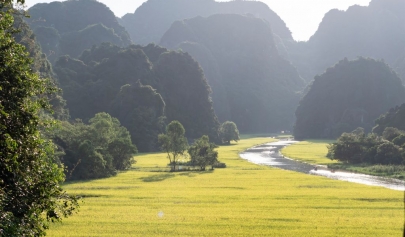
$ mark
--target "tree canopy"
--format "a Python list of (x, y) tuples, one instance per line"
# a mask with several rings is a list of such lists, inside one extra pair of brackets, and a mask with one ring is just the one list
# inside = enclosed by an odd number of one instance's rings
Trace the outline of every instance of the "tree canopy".
[(170, 163), (172, 171), (176, 171), (176, 165), (180, 157), (180, 156), (184, 154), (188, 147), (188, 143), (185, 136), (185, 130), (181, 123), (177, 121), (173, 121), (168, 124), (165, 134), (159, 134), (158, 139), (162, 150), (167, 153), (167, 157)]
[(230, 144), (231, 141), (235, 141), (236, 142), (240, 140), (239, 135), (239, 131), (235, 123), (231, 121), (227, 121), (222, 124), (221, 124), (219, 132), (223, 143)]
[(63, 191), (59, 184), (64, 180), (63, 168), (56, 163), (55, 148), (52, 142), (44, 138), (42, 131), (53, 122), (40, 118), (40, 111), (49, 110), (50, 106), (46, 95), (56, 91), (48, 79), (44, 79), (32, 71), (33, 62), (26, 51), (25, 47), (15, 42), (14, 14), (20, 14), (13, 9), (14, 2), (24, 4), (23, 0), (12, 1), (8, 0), (1, 0), (0, 5), (1, 16), (0, 21), (0, 79), (0, 214), (0, 235), (5, 236), (44, 236), (49, 221), (56, 221), (73, 213), (77, 207), (77, 200)]

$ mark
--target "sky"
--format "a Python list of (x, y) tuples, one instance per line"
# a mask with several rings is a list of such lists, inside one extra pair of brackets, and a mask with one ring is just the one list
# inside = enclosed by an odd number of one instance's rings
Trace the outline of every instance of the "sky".
[[(314, 34), (323, 18), (323, 17), (329, 10), (334, 9), (347, 10), (348, 7), (354, 5), (368, 6), (371, 0), (260, 0), (265, 3), (283, 19), (292, 33), (295, 40), (300, 41), (306, 41)], [(116, 16), (121, 17), (127, 13), (134, 13), (136, 9), (147, 0), (98, 0), (110, 8), (114, 12)], [(26, 0), (26, 5), (28, 8), (38, 3), (51, 2), (54, 0)]]

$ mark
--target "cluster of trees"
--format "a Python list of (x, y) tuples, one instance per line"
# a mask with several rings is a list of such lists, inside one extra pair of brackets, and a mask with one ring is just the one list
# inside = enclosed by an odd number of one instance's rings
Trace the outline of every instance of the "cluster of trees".
[(333, 67), (329, 68), (325, 73), (315, 78), (308, 91), (301, 101), (296, 111), (296, 121), (294, 129), (294, 135), (296, 139), (323, 138), (337, 138), (344, 132), (349, 132), (358, 127), (363, 127), (367, 132), (371, 132), (376, 119), (390, 108), (405, 102), (405, 89), (395, 72), (383, 62), (364, 58), (360, 58), (353, 61), (345, 59), (341, 61)]
[(405, 132), (392, 127), (387, 127), (381, 137), (374, 133), (365, 134), (364, 129), (358, 128), (350, 133), (344, 133), (338, 138), (337, 142), (328, 146), (328, 157), (344, 162), (354, 164), (366, 163), (371, 164), (381, 164), (385, 165), (392, 164), (396, 165), (405, 164)]
[[(207, 165), (211, 165), (211, 170), (219, 163), (218, 158), (218, 152), (213, 149), (218, 147), (215, 143), (210, 143), (208, 135), (204, 135), (200, 138), (195, 140), (191, 146), (188, 145), (188, 142), (185, 136), (185, 130), (181, 123), (177, 121), (173, 121), (167, 126), (165, 134), (160, 134), (158, 138), (161, 145), (162, 150), (167, 153), (167, 158), (169, 159), (169, 163), (171, 167), (171, 171), (176, 171), (176, 165), (178, 164), (179, 158), (183, 157), (187, 151), (190, 158), (189, 166), (198, 166), (201, 170), (205, 170)], [(229, 131), (229, 133), (236, 134), (238, 129), (235, 126), (234, 131)], [(235, 140), (240, 138), (233, 137)]]
[[(33, 62), (27, 49), (32, 49), (32, 55), (36, 56), (35, 45), (22, 31), (19, 35), (13, 25), (21, 12), (14, 10), (14, 4), (24, 4), (24, 0), (0, 0), (0, 7), (1, 16), (0, 23), (0, 156), (0, 236), (43, 236), (50, 221), (57, 221), (73, 213), (78, 206), (77, 199), (63, 191), (59, 184), (64, 181), (63, 167), (58, 164), (53, 143), (43, 135), (43, 131), (53, 123), (51, 116), (46, 116), (49, 112), (51, 107), (47, 95), (53, 94), (56, 90), (51, 80), (42, 78), (41, 72), (36, 70), (42, 69), (46, 70), (46, 64), (40, 64), (45, 61)], [(20, 40), (27, 44), (27, 48), (15, 40)]]
[(77, 180), (101, 178), (108, 177), (116, 174), (117, 171), (129, 169), (134, 162), (133, 156), (137, 151), (136, 146), (132, 144), (131, 137), (128, 131), (125, 127), (120, 126), (120, 122), (106, 113), (97, 113), (95, 117), (90, 119), (88, 125), (79, 120), (72, 123), (66, 121), (62, 121), (59, 127), (52, 131), (49, 137), (51, 137), (59, 148), (58, 153), (60, 160), (65, 167), (68, 180)]

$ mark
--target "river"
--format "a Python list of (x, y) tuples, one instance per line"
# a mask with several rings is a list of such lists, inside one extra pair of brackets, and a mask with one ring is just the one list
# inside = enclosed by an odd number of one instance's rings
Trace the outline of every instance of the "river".
[(341, 171), (328, 170), (326, 166), (314, 165), (309, 164), (284, 157), (280, 152), (281, 149), (298, 141), (282, 140), (253, 147), (241, 153), (240, 152), (240, 157), (249, 161), (250, 162), (261, 165), (266, 165), (279, 168), (303, 173), (311, 175), (318, 175), (338, 180), (346, 181), (368, 185), (379, 186), (395, 190), (405, 191), (405, 182), (401, 180), (356, 173)]

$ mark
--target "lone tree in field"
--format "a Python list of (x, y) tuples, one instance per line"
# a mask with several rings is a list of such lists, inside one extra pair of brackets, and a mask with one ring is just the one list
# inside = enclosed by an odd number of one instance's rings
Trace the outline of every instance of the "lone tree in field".
[(49, 221), (56, 221), (71, 214), (77, 208), (77, 199), (66, 194), (59, 185), (64, 179), (63, 168), (56, 164), (54, 151), (55, 147), (53, 143), (44, 139), (39, 128), (52, 124), (48, 121), (39, 118), (39, 113), (50, 108), (46, 95), (50, 94), (55, 91), (49, 81), (41, 78), (31, 70), (32, 62), (24, 46), (15, 42), (14, 37), (15, 30), (13, 26), (14, 20), (13, 15), (20, 13), (13, 9), (13, 4), (24, 4), (25, 0), (0, 0), (0, 118), (0, 236), (43, 236), (48, 225)]
[(167, 153), (167, 157), (170, 162), (171, 167), (172, 165), (171, 171), (176, 171), (176, 164), (180, 156), (184, 154), (188, 147), (188, 143), (185, 136), (185, 130), (183, 126), (180, 122), (176, 121), (172, 121), (166, 128), (166, 134), (161, 134), (158, 136), (158, 140), (161, 145), (162, 150), (163, 150)]
[(221, 126), (219, 131), (221, 139), (222, 139), (223, 143), (225, 143), (229, 145), (232, 140), (236, 142), (240, 140), (239, 136), (239, 132), (237, 127), (235, 123), (231, 121), (225, 121)]
[(200, 170), (205, 170), (205, 169), (207, 165), (211, 165), (213, 170), (214, 165), (218, 162), (218, 152), (213, 149), (219, 147), (213, 143), (209, 143), (209, 138), (206, 134), (199, 139), (197, 139), (194, 143), (188, 150), (188, 152), (191, 158), (191, 163), (196, 166), (200, 166)]

